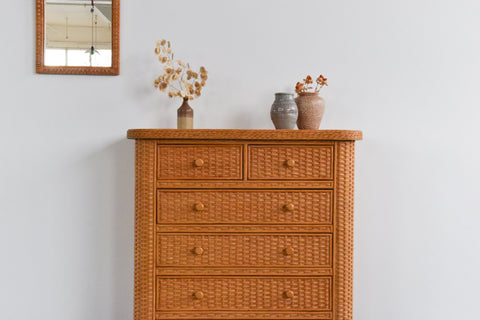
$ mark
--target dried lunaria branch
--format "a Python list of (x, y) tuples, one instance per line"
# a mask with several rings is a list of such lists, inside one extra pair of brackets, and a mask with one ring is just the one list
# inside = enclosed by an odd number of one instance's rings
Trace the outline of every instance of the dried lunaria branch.
[(177, 97), (186, 98), (192, 100), (201, 96), (201, 91), (205, 84), (208, 77), (208, 72), (204, 66), (200, 67), (199, 72), (196, 72), (191, 69), (189, 63), (185, 63), (180, 60), (174, 60), (174, 55), (172, 50), (170, 41), (163, 40), (159, 41), (156, 41), (155, 53), (158, 57), (159, 62), (164, 65), (163, 72), (154, 82), (154, 86), (163, 92), (166, 92), (170, 98)]

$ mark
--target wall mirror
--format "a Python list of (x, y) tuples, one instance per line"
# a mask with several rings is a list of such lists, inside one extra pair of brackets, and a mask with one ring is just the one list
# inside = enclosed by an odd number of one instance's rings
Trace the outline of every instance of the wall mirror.
[(119, 75), (119, 4), (120, 0), (36, 0), (36, 73), (71, 74), (114, 75)]

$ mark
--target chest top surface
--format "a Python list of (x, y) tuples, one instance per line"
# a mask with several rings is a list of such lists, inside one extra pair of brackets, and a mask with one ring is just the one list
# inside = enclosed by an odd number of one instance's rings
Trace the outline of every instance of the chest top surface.
[(328, 140), (349, 141), (362, 139), (362, 132), (355, 130), (281, 130), (237, 129), (190, 129), (186, 130), (178, 129), (131, 129), (127, 131), (127, 138), (132, 139), (147, 139), (196, 140), (287, 140), (296, 140), (300, 141), (319, 140)]

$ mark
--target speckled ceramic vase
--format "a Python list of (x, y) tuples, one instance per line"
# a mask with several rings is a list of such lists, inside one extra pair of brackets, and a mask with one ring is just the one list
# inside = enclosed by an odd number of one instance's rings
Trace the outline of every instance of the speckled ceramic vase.
[(193, 109), (189, 106), (188, 102), (188, 98), (184, 98), (183, 103), (177, 111), (177, 129), (193, 129)]
[(295, 99), (296, 104), (298, 109), (298, 114), (297, 125), (299, 129), (305, 129), (316, 130), (318, 129), (324, 113), (325, 107), (325, 102), (323, 98), (318, 95), (318, 93), (312, 93), (309, 92), (305, 93), (300, 93)]
[(276, 129), (294, 129), (297, 119), (298, 113), (297, 106), (293, 98), (293, 94), (287, 93), (275, 93), (275, 99), (272, 105), (270, 113), (271, 117)]

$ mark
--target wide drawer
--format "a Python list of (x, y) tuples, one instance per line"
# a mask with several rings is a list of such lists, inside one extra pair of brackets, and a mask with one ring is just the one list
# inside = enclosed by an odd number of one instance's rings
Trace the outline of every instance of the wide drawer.
[(198, 311), (212, 310), (219, 311), (306, 311), (326, 311), (331, 310), (331, 277), (317, 277), (313, 278), (301, 277), (277, 277), (273, 278), (261, 277), (223, 277), (169, 278), (157, 277), (156, 308), (162, 311), (187, 311), (191, 310)]
[(159, 145), (157, 149), (157, 179), (242, 179), (242, 145), (174, 145)]
[(245, 191), (181, 191), (157, 190), (157, 223), (162, 224), (199, 223), (234, 224), (332, 224), (332, 190), (300, 191), (289, 190), (285, 191), (255, 191), (251, 190)]
[(312, 146), (294, 145), (288, 146), (266, 145), (250, 145), (248, 148), (249, 159), (248, 170), (248, 179), (257, 180), (324, 180), (333, 179), (333, 145), (316, 145)]
[(272, 235), (252, 234), (248, 235), (240, 234), (168, 234), (158, 233), (157, 238), (157, 266), (180, 267), (190, 266), (201, 267), (308, 267), (330, 267), (332, 263), (332, 234), (299, 235), (291, 234), (278, 234)]

